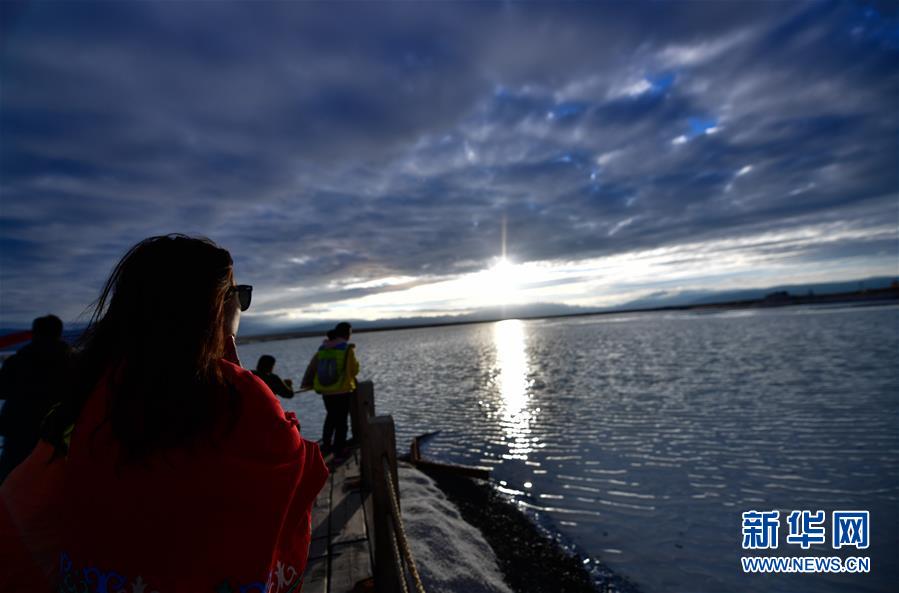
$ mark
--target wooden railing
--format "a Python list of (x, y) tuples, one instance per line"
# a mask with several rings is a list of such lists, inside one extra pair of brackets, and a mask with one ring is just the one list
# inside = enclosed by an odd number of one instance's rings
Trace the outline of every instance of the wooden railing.
[(377, 593), (392, 593), (412, 591), (425, 593), (406, 539), (401, 516), (394, 421), (390, 415), (375, 416), (374, 393), (372, 381), (359, 382), (351, 407), (351, 420), (354, 437), (361, 448), (361, 465), (362, 481), (365, 492), (365, 515), (373, 549), (373, 565), (375, 586)]

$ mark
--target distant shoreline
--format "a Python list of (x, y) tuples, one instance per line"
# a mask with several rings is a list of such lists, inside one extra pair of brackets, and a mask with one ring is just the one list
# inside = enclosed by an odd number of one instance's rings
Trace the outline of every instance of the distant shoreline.
[[(645, 308), (606, 310), (546, 315), (516, 316), (509, 319), (530, 320), (568, 318), (673, 311), (747, 309), (758, 308), (769, 308), (815, 304), (874, 303), (888, 301), (899, 301), (899, 287), (884, 288), (840, 293), (795, 295), (783, 292), (771, 293), (764, 298), (689, 305), (679, 305)], [(497, 317), (485, 319), (430, 323), (418, 323), (406, 325), (388, 325), (375, 327), (353, 328), (354, 333), (382, 332), (415, 329), (435, 328), (497, 322), (508, 318)], [(306, 330), (247, 336), (238, 338), (238, 344), (246, 344), (323, 336), (325, 330)]]

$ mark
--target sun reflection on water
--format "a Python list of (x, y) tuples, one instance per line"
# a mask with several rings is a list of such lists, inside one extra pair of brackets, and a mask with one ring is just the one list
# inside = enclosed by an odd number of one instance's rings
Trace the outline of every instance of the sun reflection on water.
[(496, 349), (495, 382), (501, 398), (500, 423), (509, 447), (509, 454), (503, 457), (527, 460), (527, 456), (533, 449), (533, 441), (531, 437), (531, 423), (534, 418), (534, 411), (529, 406), (529, 366), (525, 347), (526, 343), (525, 324), (519, 320), (505, 320), (494, 324), (494, 337)]

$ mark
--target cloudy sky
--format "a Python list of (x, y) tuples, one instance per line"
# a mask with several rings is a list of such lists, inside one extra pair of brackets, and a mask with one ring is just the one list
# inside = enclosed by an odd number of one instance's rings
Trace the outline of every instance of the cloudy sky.
[(16, 326), (50, 310), (73, 322), (94, 299), (115, 262), (131, 244), (150, 235), (174, 232), (207, 235), (233, 253), (238, 281), (255, 285), (252, 326), (286, 327), (331, 318), (374, 319), (467, 312), (494, 305), (537, 303), (603, 307), (660, 291), (770, 286), (778, 283), (850, 279), (899, 273), (899, 23), (896, 4), (764, 2), (575, 3), (401, 2), (196, 2), (129, 3), (0, 2), (0, 326)]

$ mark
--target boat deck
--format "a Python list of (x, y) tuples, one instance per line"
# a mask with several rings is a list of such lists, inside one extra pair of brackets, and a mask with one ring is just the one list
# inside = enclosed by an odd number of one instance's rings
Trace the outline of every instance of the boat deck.
[(312, 538), (305, 581), (302, 589), (304, 593), (344, 593), (373, 590), (373, 568), (372, 547), (366, 520), (365, 498), (361, 488), (359, 453), (358, 448), (345, 462), (331, 468), (331, 475), (316, 500), (312, 510)]

